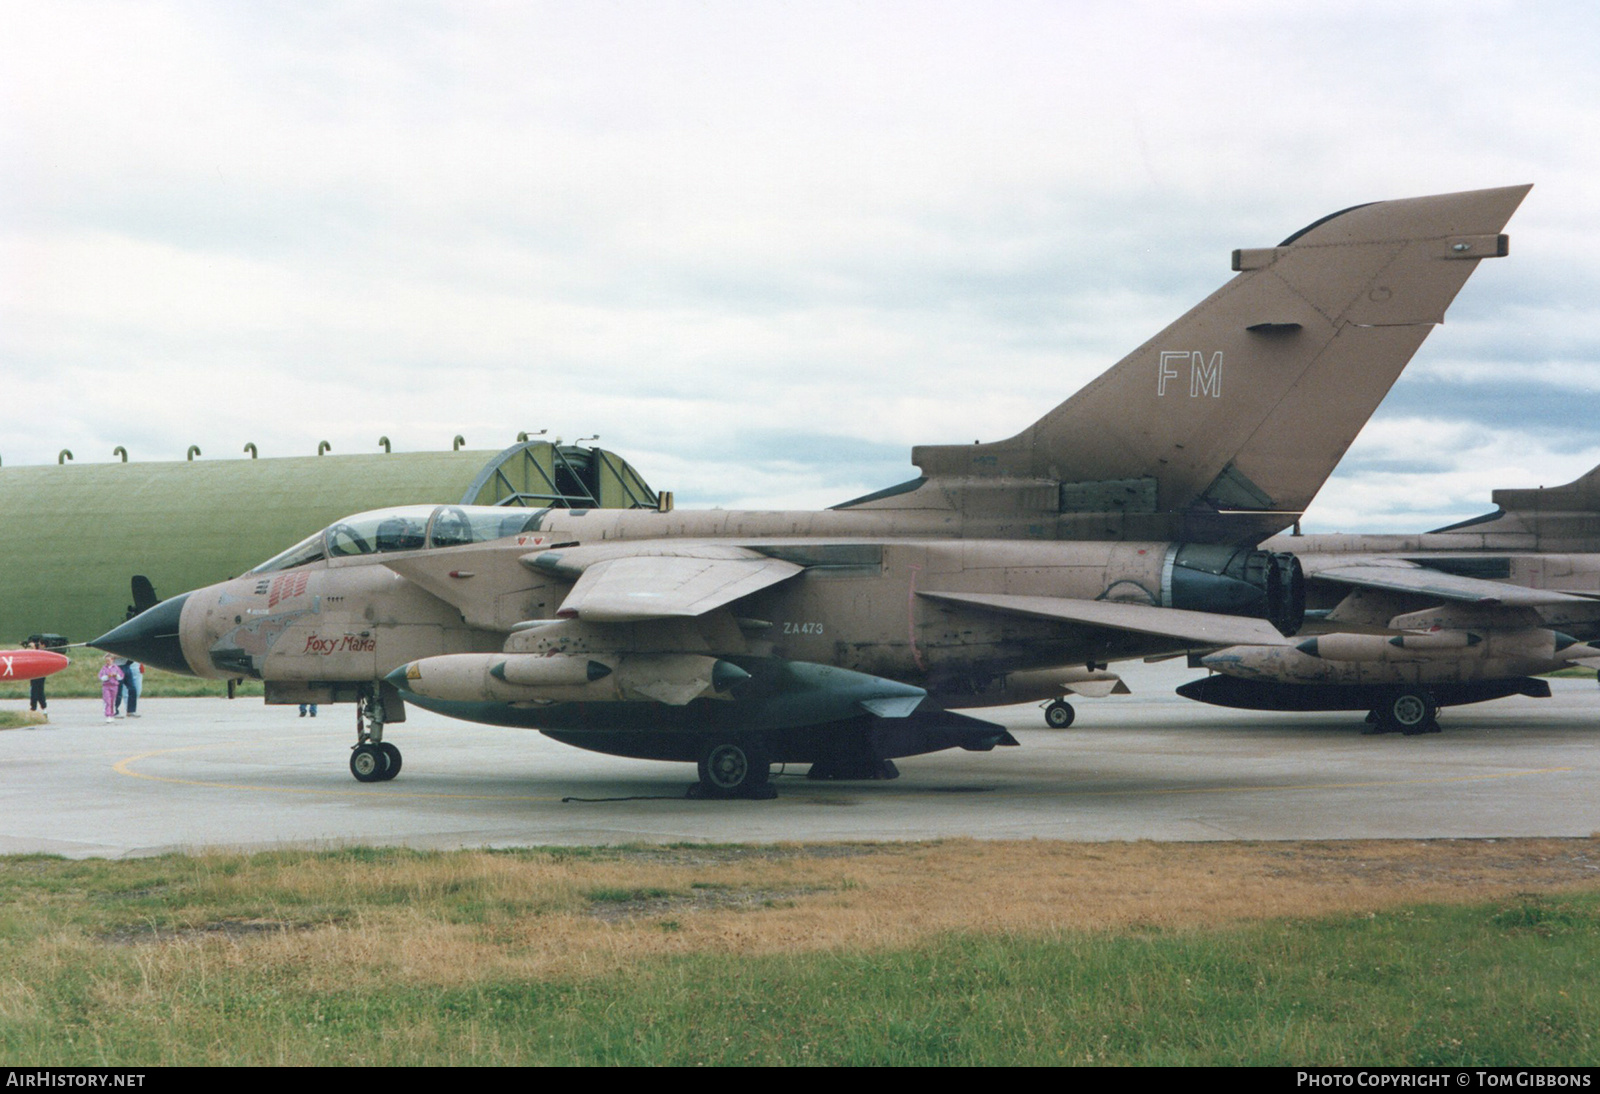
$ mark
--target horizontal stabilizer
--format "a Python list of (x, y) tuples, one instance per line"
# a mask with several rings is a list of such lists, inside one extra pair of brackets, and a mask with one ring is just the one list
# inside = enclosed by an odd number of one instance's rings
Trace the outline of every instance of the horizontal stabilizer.
[(1026, 595), (928, 592), (920, 591), (918, 596), (1001, 612), (1164, 637), (1206, 646), (1243, 645), (1293, 645), (1266, 620), (1128, 603)]
[(1419, 595), (1482, 606), (1531, 607), (1545, 605), (1587, 603), (1586, 598), (1552, 590), (1544, 590), (1445, 573), (1423, 567), (1396, 562), (1384, 564), (1339, 566), (1317, 570), (1308, 576), (1316, 580), (1325, 580), (1354, 586)]

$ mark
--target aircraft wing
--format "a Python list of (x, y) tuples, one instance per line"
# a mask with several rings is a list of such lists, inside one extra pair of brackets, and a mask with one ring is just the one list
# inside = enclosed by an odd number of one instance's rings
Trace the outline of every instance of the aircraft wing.
[(920, 596), (995, 611), (1159, 636), (1201, 646), (1252, 645), (1286, 646), (1295, 644), (1265, 620), (1120, 602), (1024, 595), (918, 591)]
[(698, 616), (802, 573), (803, 566), (740, 549), (710, 548), (700, 553), (633, 555), (601, 559), (586, 566), (555, 614), (562, 618), (576, 618), (592, 622), (625, 622)]
[(1566, 593), (1449, 574), (1398, 560), (1355, 565), (1337, 566), (1308, 573), (1308, 578), (1361, 587), (1433, 597), (1443, 600), (1487, 607), (1532, 607), (1561, 604), (1593, 603), (1588, 598)]

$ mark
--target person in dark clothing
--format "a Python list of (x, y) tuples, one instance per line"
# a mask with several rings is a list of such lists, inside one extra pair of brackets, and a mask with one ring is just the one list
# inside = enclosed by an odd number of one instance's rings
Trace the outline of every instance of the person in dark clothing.
[(142, 690), (143, 664), (131, 659), (124, 659), (119, 663), (125, 673), (119, 698), (126, 697), (126, 713), (129, 718), (140, 718), (137, 712), (138, 702)]
[[(30, 681), (30, 710), (44, 710), (48, 707), (45, 692), (45, 677), (39, 676)], [(44, 648), (42, 642), (36, 640), (25, 643), (25, 648), (38, 649)]]

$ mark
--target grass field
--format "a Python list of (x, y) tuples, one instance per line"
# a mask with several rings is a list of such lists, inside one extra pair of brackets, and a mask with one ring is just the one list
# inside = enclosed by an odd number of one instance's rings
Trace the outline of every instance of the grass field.
[(863, 1064), (1596, 1064), (1600, 1059), (1600, 840), (1184, 845), (948, 842), (927, 844), (571, 849), (437, 853), (365, 850), (72, 862), (44, 857), (0, 858), (0, 1056), (14, 1064)]
[[(103, 653), (89, 648), (76, 648), (66, 651), (73, 662), (66, 669), (46, 678), (47, 698), (99, 698), (101, 690), (97, 675)], [(146, 668), (141, 695), (156, 698), (222, 696), (226, 695), (226, 682), (182, 675), (161, 670)], [(0, 683), (0, 699), (28, 699), (30, 684), (26, 681)], [(246, 680), (237, 684), (236, 695), (259, 697), (263, 694), (261, 682)]]

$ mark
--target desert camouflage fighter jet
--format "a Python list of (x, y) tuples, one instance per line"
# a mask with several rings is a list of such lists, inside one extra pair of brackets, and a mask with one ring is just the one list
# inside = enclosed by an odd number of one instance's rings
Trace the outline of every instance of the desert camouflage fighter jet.
[(564, 743), (619, 755), (699, 763), (701, 794), (769, 796), (769, 763), (809, 764), (813, 777), (893, 777), (892, 759), (952, 747), (981, 750), (1015, 742), (1003, 727), (951, 710), (1025, 698), (1006, 686), (1011, 674), (1237, 644), (1282, 644), (1301, 624), (1304, 582), (1293, 556), (1252, 546), (1297, 518), (1480, 260), (1508, 253), (1503, 227), (1529, 188), (1521, 186), (1363, 205), (1321, 219), (1275, 246), (1233, 252), (1235, 278), (1022, 433), (998, 443), (915, 447), (919, 478), (820, 512), (437, 509), (364, 514), (338, 523), (237, 579), (164, 601), (93, 643), (180, 673), (264, 679), (268, 703), (358, 702), (352, 772), (363, 781), (393, 777), (400, 759), (384, 730), (404, 716), (405, 702), (471, 721), (536, 729)]
[(1278, 538), (1263, 545), (1269, 549), (1293, 549), (1305, 568), (1310, 612), (1320, 633), (1290, 647), (1235, 646), (1192, 658), (1218, 674), (1180, 686), (1180, 695), (1223, 706), (1284, 711), (1368, 710), (1369, 733), (1438, 731), (1437, 709), (1518, 694), (1547, 698), (1549, 683), (1533, 676), (1566, 667), (1600, 668), (1600, 649), (1586, 641), (1600, 638), (1600, 467), (1571, 483), (1551, 488), (1495, 490), (1493, 513), (1421, 535), (1332, 535)]

